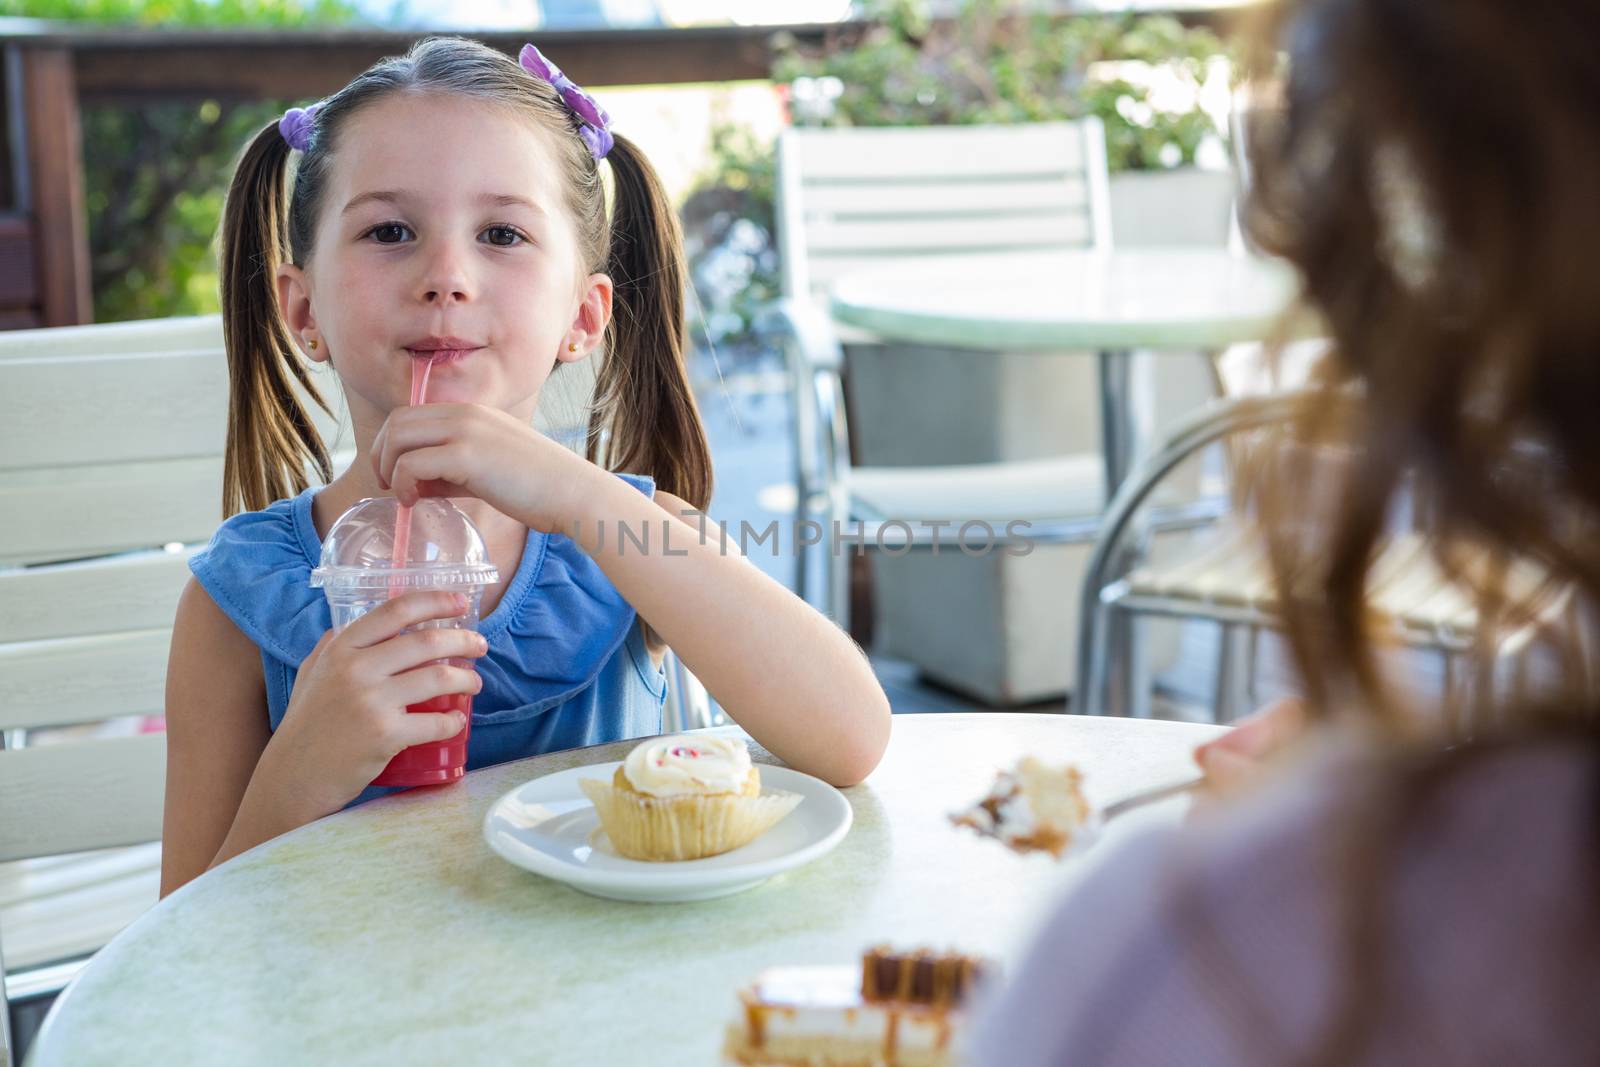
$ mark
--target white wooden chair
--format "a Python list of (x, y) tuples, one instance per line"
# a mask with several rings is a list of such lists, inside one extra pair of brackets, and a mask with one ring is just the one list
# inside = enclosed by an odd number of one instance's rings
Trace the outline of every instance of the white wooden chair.
[[(58, 993), (93, 952), (158, 899), (165, 746), (160, 727), (171, 625), (191, 554), (208, 541), (221, 518), (222, 451), (227, 417), (227, 371), (219, 317), (209, 317), (0, 333), (0, 536), (0, 1007)], [(535, 424), (577, 448), (582, 444), (571, 420), (586, 417), (593, 373), (580, 363), (547, 386)], [(348, 429), (318, 412), (317, 421), (339, 470), (351, 458)], [(319, 386), (337, 413), (343, 411), (339, 389), (325, 368), (318, 368)]]
[[(996, 529), (996, 547), (1010, 544), (1002, 534), (1011, 519), (1027, 519), (1029, 543), (1057, 546), (1035, 558), (1026, 586), (1049, 585), (1027, 616), (1049, 615), (1048, 636), (1013, 634), (1014, 638), (1037, 646), (1070, 646), (1076, 608), (1065, 589), (1076, 588), (1105, 503), (1094, 360), (1049, 360), (1036, 353), (975, 353), (931, 349), (915, 353), (920, 367), (962, 360), (980, 376), (995, 377), (1006, 359), (1028, 362), (1021, 376), (1034, 398), (1049, 396), (1048, 414), (1033, 412), (1060, 449), (991, 462), (906, 460), (906, 465), (851, 465), (850, 437), (883, 432), (857, 421), (854, 432), (846, 426), (843, 379), (847, 360), (856, 386), (882, 359), (874, 337), (834, 325), (824, 308), (828, 288), (846, 272), (913, 264), (929, 255), (1107, 248), (1112, 240), (1103, 129), (1097, 118), (1082, 121), (994, 126), (785, 130), (779, 142), (778, 187), (784, 298), (770, 320), (789, 350), (794, 412), (798, 520), (819, 519), (826, 531), (835, 520), (867, 542), (931, 548), (935, 521), (984, 520)], [(842, 626), (848, 626), (848, 555), (823, 550), (823, 609)], [(809, 588), (808, 553), (796, 548), (795, 588), (804, 596)], [(903, 655), (938, 645), (940, 636), (928, 631), (907, 640)], [(1207, 376), (1204, 395), (1186, 395), (1176, 406), (1183, 409), (1212, 395), (1214, 382)], [(962, 415), (942, 412), (933, 419), (958, 426)], [(920, 612), (904, 605), (899, 615), (914, 619)], [(944, 531), (943, 547), (950, 549), (952, 525)]]
[[(0, 807), (0, 963), (5, 1003), (48, 997), (59, 990), (95, 950), (157, 899), (164, 781), (164, 677), (172, 620), (191, 554), (210, 537), (221, 517), (222, 450), (227, 416), (227, 371), (218, 316), (0, 333), (0, 509), (8, 518), (0, 529)], [(338, 424), (319, 413), (319, 427), (337, 448)], [(323, 390), (337, 405), (338, 389)]]

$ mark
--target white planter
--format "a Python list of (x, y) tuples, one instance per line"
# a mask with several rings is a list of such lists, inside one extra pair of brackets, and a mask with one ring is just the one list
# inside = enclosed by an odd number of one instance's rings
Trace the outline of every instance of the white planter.
[(1230, 172), (1186, 167), (1163, 171), (1125, 171), (1111, 175), (1110, 184), (1113, 243), (1120, 247), (1190, 245), (1222, 247), (1228, 246), (1234, 198), (1234, 175)]

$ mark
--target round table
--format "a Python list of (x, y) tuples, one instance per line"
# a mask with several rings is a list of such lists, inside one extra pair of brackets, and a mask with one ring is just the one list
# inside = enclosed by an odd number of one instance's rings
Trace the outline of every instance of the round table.
[[(1034, 924), (1085, 860), (1021, 855), (949, 824), (945, 814), (982, 796), (998, 768), (1029, 752), (1078, 764), (1092, 804), (1193, 774), (1190, 751), (1219, 728), (1167, 722), (1051, 715), (975, 714), (897, 716), (887, 756), (865, 783), (844, 791), (855, 811), (852, 831), (829, 855), (736, 896), (694, 904), (629, 904), (591, 897), (508, 864), (488, 850), (479, 830), (490, 803), (515, 786), (552, 771), (623, 758), (632, 742), (561, 752), (473, 772), (455, 786), (400, 794), (325, 818), (250, 851), (195, 880), (157, 905), (98, 954), (57, 1001), (29, 1053), (32, 1066), (419, 1062), (704, 1065), (717, 1063), (724, 1027), (736, 1017), (736, 991), (765, 966), (855, 961), (872, 944), (952, 948), (1014, 962)], [(1111, 824), (1112, 839), (1126, 823), (1174, 816), (1156, 806)], [(1114, 843), (1105, 839), (1087, 852), (1090, 859)]]
[(839, 321), (896, 341), (988, 349), (1042, 350), (1087, 349), (1098, 351), (1107, 500), (1111, 499), (1127, 473), (1141, 433), (1132, 408), (1128, 354), (1135, 349), (1217, 349), (1239, 342), (1263, 340), (1283, 321), (1297, 292), (1293, 271), (1282, 262), (1209, 249), (1146, 249), (1119, 251), (1080, 251), (930, 258), (911, 268), (866, 271), (842, 277), (832, 291), (831, 312)]

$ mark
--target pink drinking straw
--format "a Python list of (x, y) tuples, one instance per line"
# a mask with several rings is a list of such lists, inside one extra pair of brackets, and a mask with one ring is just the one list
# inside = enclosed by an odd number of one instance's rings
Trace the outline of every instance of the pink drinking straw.
[[(395, 534), (393, 550), (392, 567), (397, 570), (407, 566), (411, 528), (412, 506), (397, 505)], [(412, 377), (410, 403), (414, 406), (425, 403), (427, 386), (433, 360), (427, 357), (417, 358), (412, 359)], [(391, 582), (390, 599), (399, 595), (402, 590), (397, 582)]]

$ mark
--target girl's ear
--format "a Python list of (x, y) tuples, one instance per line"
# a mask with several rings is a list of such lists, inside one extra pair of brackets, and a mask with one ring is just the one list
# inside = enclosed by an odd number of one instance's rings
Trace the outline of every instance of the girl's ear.
[(587, 357), (596, 345), (601, 343), (612, 313), (613, 283), (608, 274), (597, 273), (587, 276), (586, 287), (574, 318), (557, 354), (558, 360), (564, 362), (575, 362)]
[(277, 268), (274, 280), (279, 309), (291, 336), (304, 355), (313, 362), (323, 362), (328, 358), (329, 350), (325, 340), (318, 331), (312, 308), (306, 276), (302, 269), (292, 264), (284, 263)]

